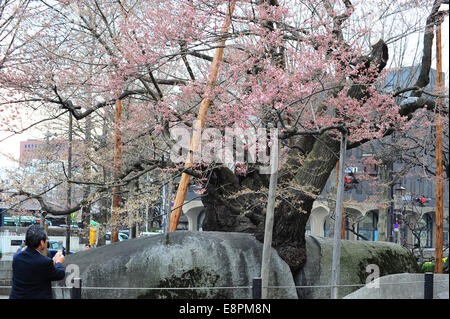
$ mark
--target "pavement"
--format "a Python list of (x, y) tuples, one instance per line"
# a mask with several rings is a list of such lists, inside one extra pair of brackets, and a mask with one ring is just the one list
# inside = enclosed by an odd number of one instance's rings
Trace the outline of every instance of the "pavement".
[(12, 253), (8, 254), (10, 253), (2, 255), (2, 259), (1, 257), (0, 262), (3, 260), (11, 260), (13, 259), (13, 255), (15, 254)]
[[(0, 281), (0, 286), (7, 285), (9, 286), (10, 279), (8, 280), (9, 276), (4, 272), (6, 271), (3, 266), (6, 266), (1, 264), (2, 263), (6, 261), (11, 261), (13, 258), (14, 253), (9, 253), (11, 254), (4, 254), (0, 260)], [(10, 288), (0, 288), (0, 299), (9, 299), (9, 294), (5, 295), (5, 293), (8, 293), (9, 289)], [(9, 281), (6, 281), (9, 283), (5, 283), (5, 279)], [(8, 277), (3, 277), (6, 276)]]

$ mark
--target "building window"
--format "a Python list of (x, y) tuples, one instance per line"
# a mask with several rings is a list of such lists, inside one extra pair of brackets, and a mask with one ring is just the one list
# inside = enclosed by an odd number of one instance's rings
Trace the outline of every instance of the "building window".
[(350, 235), (349, 231), (350, 227), (350, 223), (348, 219), (348, 218), (345, 217), (345, 225), (344, 223), (345, 231), (344, 229), (345, 233), (345, 239), (348, 240), (350, 239)]
[(448, 247), (449, 245), (449, 225), (448, 218), (445, 218), (443, 224), (443, 243), (444, 247)]
[(330, 237), (330, 230), (331, 220), (328, 215), (324, 220), (323, 229), (323, 237)]
[(417, 224), (417, 226), (415, 230), (416, 235), (415, 238), (415, 244), (422, 248), (432, 248), (433, 240), (432, 241), (433, 225), (432, 219), (430, 215), (431, 214), (426, 213)]
[[(358, 233), (366, 238), (370, 241), (376, 241), (377, 239), (378, 232), (377, 228), (378, 220), (378, 213), (374, 211), (370, 211), (372, 212), (368, 212), (362, 221), (358, 223)], [(364, 240), (360, 237), (358, 237), (358, 240)]]

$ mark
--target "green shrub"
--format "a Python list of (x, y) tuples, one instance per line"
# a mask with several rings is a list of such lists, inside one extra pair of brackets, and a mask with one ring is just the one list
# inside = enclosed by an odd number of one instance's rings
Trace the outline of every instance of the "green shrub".
[[(431, 262), (425, 262), (421, 267), (421, 272), (434, 272), (435, 268), (435, 262), (433, 261)], [(448, 257), (446, 257), (442, 259), (442, 265), (444, 265)]]

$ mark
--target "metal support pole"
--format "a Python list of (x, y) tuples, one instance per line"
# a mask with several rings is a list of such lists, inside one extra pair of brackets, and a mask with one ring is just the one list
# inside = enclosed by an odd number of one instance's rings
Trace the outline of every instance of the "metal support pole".
[(433, 283), (433, 279), (434, 275), (432, 272), (428, 272), (426, 273), (425, 274), (424, 293), (424, 299), (433, 299), (433, 288), (434, 290)]
[(271, 136), (272, 143), (271, 152), (270, 168), (271, 172), (269, 185), (268, 200), (265, 222), (265, 230), (263, 247), (261, 271), (262, 285), (262, 298), (264, 299), (268, 298), (268, 290), (270, 263), (272, 244), (272, 239), (274, 220), (274, 208), (275, 204), (278, 173), (278, 162), (279, 158), (278, 151), (278, 141), (277, 136)]
[(342, 132), (340, 148), (340, 155), (339, 164), (340, 162), (338, 185), (337, 189), (336, 202), (335, 226), (334, 233), (333, 256), (332, 265), (332, 278), (331, 299), (338, 299), (338, 289), (340, 261), (341, 249), (341, 237), (342, 217), (344, 186), (343, 179), (344, 181), (344, 172), (346, 151), (347, 137), (347, 132)]
[(260, 277), (255, 277), (257, 278), (253, 278), (252, 293), (252, 298), (255, 299), (261, 299), (262, 295), (262, 278)]
[[(68, 166), (68, 172), (67, 176), (69, 181), (68, 183), (67, 196), (67, 208), (71, 208), (72, 200), (72, 185), (70, 180), (72, 179), (72, 153), (73, 131), (73, 119), (72, 114), (73, 113), (69, 112), (69, 121), (68, 144), (68, 152), (67, 156)], [(70, 214), (66, 216), (66, 252), (68, 255), (71, 248), (70, 246), (71, 226), (71, 216)]]
[[(122, 107), (122, 100), (116, 101), (115, 116), (115, 132), (114, 155), (114, 183), (118, 184), (118, 177), (120, 172), (121, 166), (121, 152), (122, 148), (121, 143), (121, 129)], [(119, 219), (120, 201), (120, 186), (114, 186), (113, 189), (112, 210), (111, 223), (111, 243), (118, 242)]]
[(71, 299), (81, 299), (81, 291), (82, 279), (80, 278), (73, 278), (72, 280), (74, 285), (73, 286), (71, 290)]
[(394, 198), (394, 184), (392, 183), (393, 179), (393, 173), (394, 167), (393, 162), (390, 162), (389, 167), (389, 181), (391, 185), (389, 189), (389, 207), (388, 212), (389, 212), (387, 220), (387, 241), (390, 242), (394, 242), (393, 235), (394, 214), (394, 206), (393, 202)]

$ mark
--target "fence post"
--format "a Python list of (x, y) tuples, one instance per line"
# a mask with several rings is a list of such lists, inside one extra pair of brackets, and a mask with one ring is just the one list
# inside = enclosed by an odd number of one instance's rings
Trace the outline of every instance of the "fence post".
[(71, 299), (81, 299), (81, 286), (82, 282), (81, 278), (73, 278), (72, 281), (74, 285), (72, 286), (71, 293)]
[(260, 277), (255, 277), (257, 278), (253, 278), (253, 285), (252, 287), (253, 299), (261, 299), (262, 297), (262, 278)]
[(424, 299), (433, 299), (433, 278), (434, 274), (431, 272), (426, 272), (425, 274), (424, 293)]

